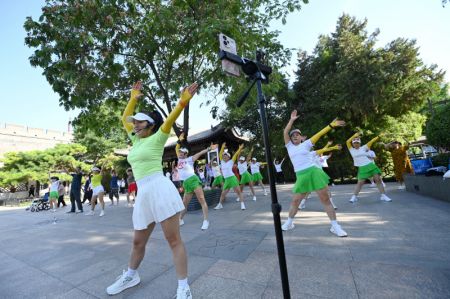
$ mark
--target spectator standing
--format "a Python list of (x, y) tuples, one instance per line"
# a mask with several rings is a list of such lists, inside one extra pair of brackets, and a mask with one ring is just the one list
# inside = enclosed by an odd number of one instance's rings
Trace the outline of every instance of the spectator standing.
[(109, 197), (111, 201), (111, 205), (114, 205), (114, 197), (116, 197), (117, 201), (117, 205), (119, 205), (119, 190), (118, 177), (115, 170), (112, 170), (111, 173), (110, 188)]
[[(72, 180), (70, 190), (70, 192), (71, 210), (66, 213), (82, 213), (83, 209), (81, 201), (81, 188), (82, 174), (81, 169), (82, 168), (78, 167), (74, 170), (76, 171), (70, 175), (72, 175)], [(75, 208), (75, 201), (77, 206), (77, 211)]]

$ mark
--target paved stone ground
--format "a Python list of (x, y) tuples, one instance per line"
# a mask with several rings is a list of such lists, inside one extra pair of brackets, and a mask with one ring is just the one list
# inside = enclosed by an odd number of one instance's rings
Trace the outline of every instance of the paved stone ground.
[[(388, 184), (388, 194), (394, 199), (392, 203), (381, 202), (375, 189), (365, 187), (357, 204), (348, 203), (353, 186), (333, 186), (334, 200), (338, 207), (338, 219), (350, 237), (340, 239), (329, 233), (329, 222), (316, 196), (312, 196), (307, 203), (307, 209), (296, 216), (294, 231), (284, 232), (291, 293), (292, 298), (450, 298), (450, 203), (444, 202), (395, 189), (394, 184)], [(132, 239), (131, 208), (126, 208), (122, 199), (121, 206), (107, 207), (105, 217), (65, 214), (62, 209), (55, 213), (45, 212), (33, 213), (22, 210), (0, 210), (0, 298), (107, 298), (105, 288), (126, 268)], [(189, 279), (194, 298), (283, 298), (269, 196), (264, 197), (258, 188), (258, 201), (253, 203), (247, 195), (247, 211), (241, 211), (231, 195), (221, 211), (210, 210), (211, 228), (205, 232), (201, 232), (201, 211), (189, 212), (181, 231), (189, 254)], [(170, 250), (158, 225), (149, 242), (146, 256), (140, 268), (141, 284), (118, 295), (113, 298), (173, 298), (176, 291), (176, 279)], [(292, 184), (277, 186), (279, 200), (283, 204), (282, 220), (286, 218)]]

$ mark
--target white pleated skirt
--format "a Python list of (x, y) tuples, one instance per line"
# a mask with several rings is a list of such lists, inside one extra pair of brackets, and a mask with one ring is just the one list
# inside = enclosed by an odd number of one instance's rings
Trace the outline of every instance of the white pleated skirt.
[(137, 230), (143, 230), (147, 228), (149, 224), (154, 222), (159, 223), (181, 211), (184, 210), (184, 205), (179, 193), (175, 186), (168, 178), (164, 176), (162, 172), (156, 172), (137, 181), (138, 190), (132, 217), (134, 229)]

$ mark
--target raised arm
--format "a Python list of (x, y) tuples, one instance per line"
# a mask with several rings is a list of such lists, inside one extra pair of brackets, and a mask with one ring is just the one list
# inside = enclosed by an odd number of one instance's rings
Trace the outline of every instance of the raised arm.
[(179, 151), (181, 147), (181, 142), (183, 142), (184, 138), (184, 133), (185, 132), (181, 133), (179, 137), (178, 137), (179, 139), (176, 145), (175, 150), (177, 156), (179, 155)]
[(223, 153), (225, 149), (226, 145), (225, 141), (224, 143), (222, 143), (221, 149), (219, 153), (219, 158), (221, 162), (223, 159)]
[(212, 149), (210, 148), (212, 147), (209, 147), (199, 152), (192, 156), (193, 161), (195, 161), (201, 157), (201, 156), (205, 154)]
[(179, 101), (176, 107), (173, 109), (164, 122), (161, 127), (161, 131), (165, 133), (169, 133), (171, 128), (175, 121), (192, 98), (193, 96), (196, 92), (198, 88), (198, 83), (194, 83), (189, 86), (183, 90)]
[(380, 138), (380, 136), (376, 136), (376, 137), (369, 141), (366, 145), (369, 149), (370, 149), (373, 144)]
[(328, 125), (320, 131), (311, 137), (310, 139), (313, 145), (314, 144), (320, 139), (320, 138), (331, 130), (337, 127), (341, 127), (345, 125), (345, 121), (341, 120), (335, 119)]
[(351, 149), (352, 147), (352, 140), (355, 138), (360, 136), (360, 133), (358, 132), (354, 134), (348, 139), (347, 138), (346, 144), (348, 149)]
[(336, 151), (337, 150), (341, 150), (342, 148), (343, 147), (339, 144), (331, 147), (329, 146), (330, 147), (325, 147), (319, 150), (315, 151), (317, 155), (320, 155), (326, 152)]
[(244, 147), (244, 144), (241, 144), (238, 149), (235, 153), (232, 158), (233, 162), (235, 162), (239, 156), (241, 152)]
[(293, 110), (291, 113), (290, 119), (285, 128), (283, 132), (283, 136), (284, 138), (285, 144), (288, 144), (290, 142), (290, 138), (289, 133), (295, 120), (300, 117), (297, 114), (297, 110)]
[(252, 147), (249, 153), (248, 153), (246, 161), (249, 162), (250, 162), (252, 155), (253, 151), (253, 147)]
[(142, 90), (142, 84), (140, 80), (133, 85), (131, 92), (130, 98), (122, 116), (122, 123), (127, 133), (131, 132), (133, 128), (132, 124), (127, 122), (127, 117), (133, 115), (135, 107), (139, 98), (142, 97), (141, 88)]

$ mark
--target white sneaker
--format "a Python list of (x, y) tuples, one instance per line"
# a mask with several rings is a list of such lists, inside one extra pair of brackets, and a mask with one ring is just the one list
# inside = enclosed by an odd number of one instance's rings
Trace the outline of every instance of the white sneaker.
[(177, 292), (176, 299), (192, 299), (192, 295), (189, 286), (187, 286), (183, 288), (179, 287), (177, 288)]
[(335, 205), (331, 197), (330, 196), (330, 201), (334, 209), (337, 210), (337, 206), (335, 206)]
[(240, 200), (240, 198), (238, 196), (236, 199), (236, 202), (239, 202)]
[(95, 215), (95, 212), (91, 210), (91, 211), (88, 212), (84, 215), (88, 216), (92, 216)]
[(349, 201), (349, 202), (354, 203), (358, 201), (358, 197), (357, 199), (356, 195), (353, 195)]
[(375, 188), (378, 186), (374, 183), (371, 183), (369, 187), (371, 188)]
[(253, 196), (252, 200), (253, 198), (253, 202), (254, 201), (258, 200), (256, 198), (256, 196)]
[(347, 237), (347, 233), (343, 230), (339, 224), (335, 224), (337, 225), (332, 225), (330, 229), (330, 232), (334, 234), (339, 237)]
[(391, 202), (393, 200), (384, 194), (382, 194), (380, 198), (381, 201)]
[(241, 210), (245, 210), (246, 208), (244, 202), (241, 202)]
[(397, 189), (400, 190), (404, 190), (405, 188), (405, 186), (403, 185), (400, 186), (399, 185)]
[(267, 196), (268, 194), (268, 192), (266, 191), (264, 191), (264, 196)]
[(306, 200), (304, 199), (303, 198), (299, 206), (299, 209), (302, 210), (306, 208)]
[(105, 215), (104, 210), (102, 210), (99, 215), (99, 217), (101, 217)]
[(140, 278), (138, 273), (136, 272), (134, 276), (128, 276), (126, 275), (127, 271), (124, 270), (122, 274), (123, 275), (118, 276), (115, 282), (106, 289), (107, 294), (112, 295), (118, 294), (119, 293), (128, 288), (130, 288), (140, 283)]
[(201, 230), (207, 230), (209, 227), (209, 221), (207, 220), (203, 220), (203, 224), (202, 225)]
[(182, 226), (184, 225), (184, 220), (180, 218), (179, 221), (179, 225)]
[(223, 205), (220, 203), (218, 203), (214, 209), (214, 210), (218, 210), (223, 208)]
[(288, 225), (288, 224), (286, 221), (282, 226), (282, 230), (285, 231), (291, 230), (294, 229), (295, 226), (292, 222), (291, 225)]

